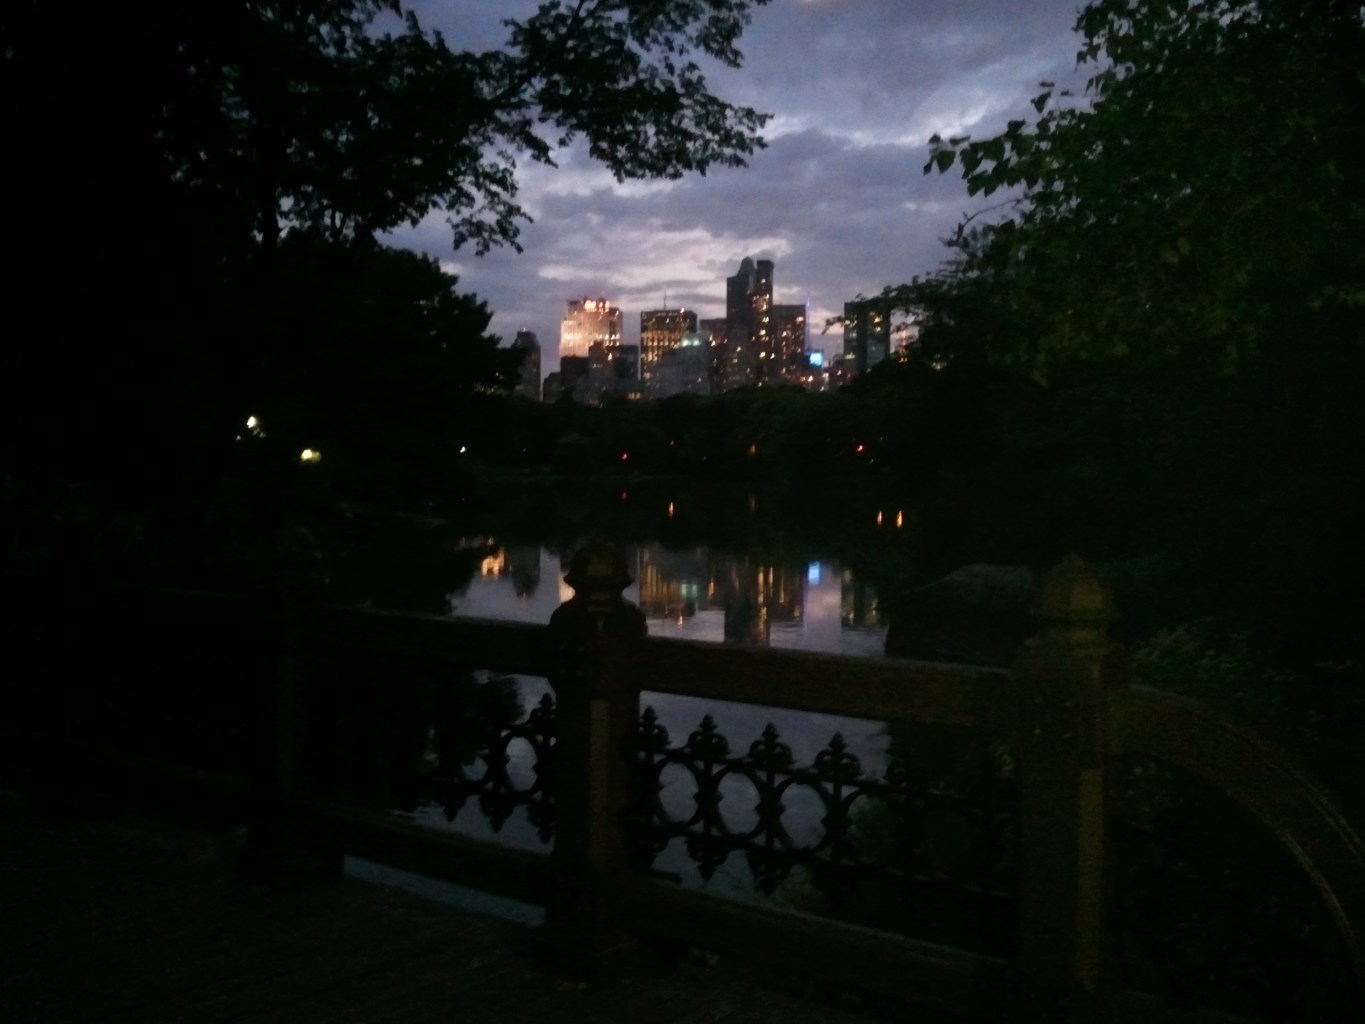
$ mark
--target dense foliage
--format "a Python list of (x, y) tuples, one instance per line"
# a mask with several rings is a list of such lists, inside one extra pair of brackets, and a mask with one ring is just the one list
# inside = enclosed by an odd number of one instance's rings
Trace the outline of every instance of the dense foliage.
[(1361, 150), (1365, 95), (1359, 55), (1365, 48), (1365, 18), (1359, 5), (1341, 0), (1094, 0), (1078, 14), (1079, 65), (1091, 73), (1079, 97), (1044, 83), (1032, 119), (1015, 120), (993, 138), (933, 138), (926, 173), (960, 170), (969, 192), (1001, 201), (961, 225), (941, 272), (885, 292), (919, 327), (924, 349), (964, 367), (993, 366), (1040, 383), (1036, 416), (1007, 441), (1015, 459), (1043, 468), (1039, 491), (1060, 487), (1075, 499), (1074, 522), (1106, 518), (1115, 528), (1108, 541), (1167, 551), (1187, 568), (1182, 590), (1200, 607), (1230, 608), (1264, 640), (1297, 635), (1339, 650), (1353, 634), (1346, 614), (1359, 554), (1361, 389), (1365, 381), (1365, 268), (1358, 239), (1365, 224)]
[(899, 294), (939, 328), (957, 318), (954, 306), (988, 285), (992, 312), (1009, 325), (1008, 337), (994, 339), (992, 354), (1046, 376), (1077, 360), (1177, 361), (1185, 373), (1234, 368), (1272, 351), (1312, 346), (1326, 356), (1360, 348), (1360, 316), (1365, 304), (1365, 267), (1357, 241), (1365, 221), (1359, 153), (1365, 116), (1365, 84), (1359, 71), (1365, 24), (1359, 5), (1338, 0), (1229, 0), (1193, 3), (1173, 0), (1098, 0), (1084, 7), (1076, 26), (1083, 40), (1078, 59), (1092, 70), (1084, 97), (1067, 96), (1044, 83), (1033, 123), (1018, 119), (992, 139), (934, 138), (927, 170), (960, 168), (970, 194), (1012, 194), (1002, 218), (979, 226), (965, 224), (954, 243), (959, 257), (937, 279)]
[[(418, 422), (439, 423), (460, 398), (505, 381), (505, 368), (487, 352), (486, 318), (425, 260), (384, 254), (372, 244), (375, 234), (444, 210), (456, 241), (479, 250), (515, 242), (524, 213), (517, 201), (517, 162), (552, 162), (557, 147), (579, 140), (618, 177), (671, 177), (739, 163), (758, 146), (765, 115), (712, 95), (698, 60), (739, 63), (736, 41), (760, 0), (591, 0), (542, 3), (522, 20), (508, 20), (502, 49), (467, 49), (424, 26), (400, 0), (141, 0), (77, 11), (51, 0), (16, 0), (0, 10), (0, 123), (12, 159), (3, 213), (6, 239), (19, 264), (0, 281), (6, 338), (0, 400), (20, 430), (6, 430), (0, 468), (18, 501), (54, 501), (76, 488), (87, 505), (156, 507), (187, 524), (201, 520), (247, 418), (272, 405), (272, 446), (314, 432), (348, 444), (381, 419), (396, 428), (394, 390), (407, 390), (405, 410)], [(360, 364), (372, 371), (359, 402)], [(443, 367), (430, 373), (436, 347), (445, 352)]]

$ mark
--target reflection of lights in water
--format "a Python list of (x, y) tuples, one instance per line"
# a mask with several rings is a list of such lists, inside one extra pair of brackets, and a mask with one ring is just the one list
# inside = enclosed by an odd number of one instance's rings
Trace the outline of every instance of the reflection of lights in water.
[[(643, 609), (652, 633), (693, 641), (723, 643), (727, 637), (779, 648), (884, 657), (885, 624), (874, 592), (838, 563), (826, 561), (786, 566), (743, 564), (744, 560), (717, 559), (698, 548), (695, 559), (682, 569), (659, 563), (658, 545), (645, 545), (636, 583), (623, 595)], [(519, 562), (514, 553), (488, 536), (465, 537), (456, 548), (476, 547), (473, 579), (451, 598), (452, 610), (457, 616), (546, 623), (556, 607), (575, 595), (562, 576), (563, 565), (549, 551), (540, 551), (541, 572), (559, 586), (540, 586), (533, 595), (516, 591)], [(811, 565), (816, 565), (820, 583), (810, 582)], [(886, 511), (888, 523), (895, 510)]]
[(896, 518), (896, 524), (897, 528), (901, 528), (903, 525), (903, 512), (898, 510)]
[(876, 516), (876, 525), (881, 526), (883, 523), (883, 513), (879, 510)]
[(668, 505), (667, 514), (669, 518), (674, 518), (675, 508), (674, 502), (670, 501)]

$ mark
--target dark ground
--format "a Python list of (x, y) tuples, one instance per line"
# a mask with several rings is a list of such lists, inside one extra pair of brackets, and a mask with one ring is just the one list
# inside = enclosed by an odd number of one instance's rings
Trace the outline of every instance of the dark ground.
[(791, 987), (698, 960), (649, 968), (594, 987), (556, 977), (537, 962), (531, 929), (431, 902), (355, 878), (295, 891), (278, 891), (236, 880), (228, 840), (135, 816), (53, 822), (34, 818), (9, 801), (0, 803), (0, 1015), (13, 1024), (65, 1024), (69, 1022), (288, 1022), (294, 1024), (450, 1021), (578, 1021), (724, 1024), (868, 1021), (885, 1015), (862, 1005), (794, 993)]

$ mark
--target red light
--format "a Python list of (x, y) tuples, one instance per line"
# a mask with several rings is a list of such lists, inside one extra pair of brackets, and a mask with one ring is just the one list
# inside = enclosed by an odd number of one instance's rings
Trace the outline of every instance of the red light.
[(861, 453), (864, 449), (864, 444), (857, 444), (855, 451)]
[(621, 456), (621, 461), (627, 461), (628, 459), (628, 454), (626, 453), (622, 453)]

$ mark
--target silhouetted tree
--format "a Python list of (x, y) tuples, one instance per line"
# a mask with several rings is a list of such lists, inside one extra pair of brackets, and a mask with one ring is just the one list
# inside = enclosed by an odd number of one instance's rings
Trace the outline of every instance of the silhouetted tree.
[(300, 446), (339, 447), (360, 453), (391, 437), (402, 442), (452, 440), (462, 423), (463, 403), (481, 389), (514, 384), (517, 352), (498, 346), (497, 338), (485, 333), (492, 314), (474, 296), (457, 292), (458, 280), (428, 258), (361, 239), (337, 244), (308, 231), (293, 231), (283, 239), (280, 252), (279, 282), (290, 299), (282, 326), (289, 343), (269, 355), (262, 381), (259, 406), (252, 412), (297, 453)]
[(1080, 62), (1094, 68), (1083, 97), (1070, 96), (1048, 83), (1034, 101), (1036, 121), (1016, 120), (991, 139), (933, 138), (927, 171), (960, 168), (970, 195), (1015, 191), (993, 223), (964, 224), (953, 243), (958, 256), (942, 275), (895, 292), (903, 304), (921, 309), (930, 328), (957, 322), (989, 346), (993, 355), (1044, 377), (1078, 361), (1123, 360), (1130, 364), (1178, 363), (1182, 374), (1224, 370), (1280, 350), (1336, 356), (1359, 347), (1365, 264), (1357, 240), (1365, 223), (1359, 150), (1365, 121), (1365, 84), (1358, 73), (1365, 28), (1360, 5), (1342, 0), (1233, 0), (1220, 4), (1163, 0), (1093, 0), (1079, 14)]
[(8, 325), (2, 400), (22, 432), (8, 431), (2, 467), (30, 479), (97, 479), (134, 501), (148, 488), (163, 490), (170, 507), (202, 505), (242, 423), (264, 396), (291, 346), (309, 344), (297, 331), (303, 306), (291, 291), (280, 241), (292, 231), (345, 247), (441, 208), (457, 242), (480, 250), (515, 241), (523, 212), (516, 201), (518, 159), (552, 163), (555, 149), (579, 139), (618, 177), (670, 177), (741, 162), (757, 146), (764, 115), (713, 96), (696, 59), (738, 65), (737, 39), (760, 0), (550, 0), (523, 19), (508, 19), (505, 47), (479, 52), (428, 30), (400, 0), (139, 0), (78, 11), (52, 0), (15, 0), (0, 11), (0, 123), (12, 158), (4, 212), (9, 245), (24, 260), (0, 285)]
[(970, 194), (1003, 197), (1000, 207), (963, 224), (951, 243), (954, 257), (940, 273), (885, 293), (923, 326), (926, 342), (960, 358), (989, 360), (1049, 384), (1033, 423), (1008, 437), (1015, 460), (1034, 463), (1028, 483), (999, 474), (989, 494), (999, 503), (1006, 485), (1029, 489), (1017, 503), (1036, 536), (1074, 534), (1078, 524), (1110, 524), (1095, 535), (1095, 547), (1174, 548), (1192, 572), (1182, 588), (1193, 603), (1253, 624), (1258, 636), (1333, 646), (1352, 634), (1341, 609), (1351, 605), (1362, 479), (1356, 440), (1365, 428), (1359, 394), (1365, 379), (1365, 258), (1357, 241), (1365, 224), (1365, 170), (1357, 156), (1365, 122), (1365, 83), (1359, 72), (1365, 25), (1360, 4), (1339, 0), (1229, 0), (1217, 4), (1164, 0), (1092, 0), (1079, 13), (1080, 63), (1093, 69), (1083, 96), (1070, 96), (1046, 82), (1034, 102), (1037, 118), (1015, 120), (993, 138), (933, 138), (926, 173), (960, 168)]

